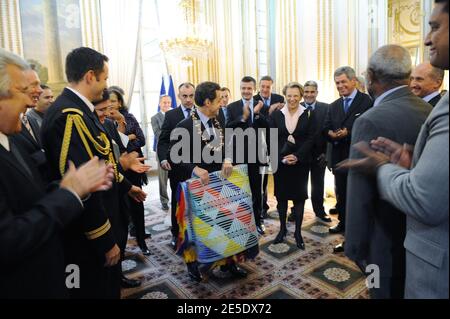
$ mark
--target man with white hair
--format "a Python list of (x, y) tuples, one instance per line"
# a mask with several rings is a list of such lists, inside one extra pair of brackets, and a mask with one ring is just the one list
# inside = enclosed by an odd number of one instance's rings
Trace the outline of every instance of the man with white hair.
[[(376, 177), (364, 174), (354, 170), (350, 170), (348, 180), (348, 193), (353, 198), (347, 202), (346, 238), (345, 249), (346, 255), (360, 265), (369, 264), (377, 265), (380, 270), (380, 286), (370, 288), (370, 294), (373, 299), (398, 299), (403, 298), (404, 292), (405, 270), (405, 250), (403, 246), (405, 235), (405, 217), (403, 213), (387, 202), (381, 199), (378, 194)], [(369, 93), (375, 101), (372, 109), (362, 115), (355, 123), (352, 136), (352, 144), (364, 141), (369, 142), (379, 136), (384, 136), (399, 142), (411, 144), (415, 143), (421, 127), (425, 121), (432, 108), (429, 104), (412, 94), (408, 87), (408, 83), (412, 68), (410, 55), (406, 49), (397, 45), (386, 45), (377, 50), (370, 59), (367, 71)], [(359, 159), (362, 155), (353, 148), (350, 153), (350, 159)]]

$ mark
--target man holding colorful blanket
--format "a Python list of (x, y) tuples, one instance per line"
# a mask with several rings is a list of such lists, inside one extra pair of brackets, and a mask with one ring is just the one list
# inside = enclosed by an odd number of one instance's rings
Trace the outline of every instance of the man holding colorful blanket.
[[(256, 228), (251, 207), (251, 200), (248, 179), (245, 168), (233, 169), (232, 161), (225, 158), (225, 137), (224, 130), (225, 124), (222, 117), (218, 117), (220, 106), (220, 85), (210, 82), (205, 82), (198, 86), (195, 93), (195, 101), (198, 106), (187, 119), (180, 123), (172, 134), (169, 155), (172, 168), (175, 174), (179, 177), (177, 219), (180, 229), (177, 245), (177, 253), (182, 256), (187, 264), (189, 275), (192, 279), (198, 282), (202, 281), (202, 273), (221, 265), (221, 271), (228, 271), (235, 277), (243, 278), (247, 276), (246, 271), (237, 266), (237, 262), (256, 257), (258, 250)], [(235, 183), (228, 181), (231, 176)]]

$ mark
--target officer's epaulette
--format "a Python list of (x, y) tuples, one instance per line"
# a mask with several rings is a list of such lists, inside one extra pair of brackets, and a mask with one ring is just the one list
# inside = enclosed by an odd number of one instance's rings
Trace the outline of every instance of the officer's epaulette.
[(66, 108), (68, 109), (64, 109), (62, 112), (63, 114), (70, 113), (76, 113), (82, 116), (83, 116), (83, 112), (81, 110), (74, 108)]

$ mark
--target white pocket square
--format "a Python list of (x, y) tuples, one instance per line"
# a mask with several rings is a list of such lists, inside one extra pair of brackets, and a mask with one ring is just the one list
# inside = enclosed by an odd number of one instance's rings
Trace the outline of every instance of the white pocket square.
[(359, 113), (354, 116), (357, 117), (361, 115), (361, 113)]

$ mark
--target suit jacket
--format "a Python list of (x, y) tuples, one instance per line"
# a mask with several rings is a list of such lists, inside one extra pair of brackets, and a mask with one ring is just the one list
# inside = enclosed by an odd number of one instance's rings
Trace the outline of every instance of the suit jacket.
[(28, 116), (28, 120), (33, 132), (35, 139), (28, 130), (22, 122), (22, 130), (18, 133), (10, 137), (16, 142), (14, 143), (20, 144), (23, 149), (29, 154), (41, 171), (47, 170), (46, 166), (46, 159), (44, 150), (42, 148), (40, 127), (34, 118)]
[(389, 202), (405, 213), (407, 220), (407, 231), (404, 245), (406, 249), (406, 277), (405, 298), (449, 298), (449, 292), (449, 140), (449, 97), (447, 93), (433, 110), (423, 126), (415, 145), (412, 169), (408, 170), (391, 164), (383, 165), (378, 171), (378, 187), (382, 198)]
[(324, 127), (324, 133), (328, 138), (328, 130), (335, 131), (339, 129), (347, 128), (349, 134), (346, 138), (336, 141), (329, 139), (332, 144), (331, 164), (333, 168), (338, 163), (350, 157), (349, 156), (351, 137), (354, 121), (372, 106), (373, 102), (369, 96), (358, 91), (353, 101), (347, 114), (344, 111), (343, 98), (340, 98), (330, 105), (329, 110)]
[[(176, 175), (179, 182), (191, 179), (194, 168), (198, 166), (210, 172), (218, 171), (222, 169), (222, 164), (225, 157), (225, 145), (220, 154), (220, 161), (216, 163), (205, 163), (203, 158), (199, 155), (203, 153), (207, 143), (201, 139), (191, 117), (187, 119), (179, 123), (174, 131), (175, 134), (180, 130), (186, 130), (189, 134), (189, 144), (184, 139), (182, 142), (183, 145), (189, 145), (190, 150), (189, 155), (189, 160), (184, 160), (181, 162), (177, 162), (174, 158), (170, 158), (169, 160), (172, 166), (174, 174)], [(171, 141), (170, 150), (178, 145), (181, 141), (181, 137)], [(219, 117), (219, 121), (221, 128), (225, 128), (225, 122), (223, 117)], [(201, 152), (194, 147), (194, 143), (196, 143), (199, 142), (201, 147)], [(201, 125), (201, 130), (202, 134), (206, 130), (202, 122)], [(179, 157), (183, 156), (183, 148), (178, 153)]]
[[(164, 122), (161, 128), (161, 132), (158, 140), (157, 149), (157, 153), (159, 161), (162, 162), (165, 160), (168, 160), (169, 156), (170, 141), (170, 137), (171, 133), (175, 128), (181, 121), (185, 120), (185, 115), (180, 105), (179, 107), (176, 108), (169, 111), (165, 114)], [(170, 171), (169, 170), (169, 175), (172, 175)]]
[[(319, 102), (317, 100), (314, 111), (315, 126), (317, 130), (315, 135), (314, 142), (312, 149), (312, 154), (313, 160), (317, 159), (321, 155), (327, 153), (327, 144), (328, 140), (324, 132), (324, 127), (327, 115), (330, 105), (325, 103)], [(305, 102), (302, 102), (301, 105), (305, 106)]]
[(435, 107), (442, 98), (442, 96), (440, 95), (438, 95), (432, 99), (428, 102), (431, 106), (432, 104), (432, 107)]
[[(30, 110), (26, 113), (28, 119), (32, 119), (35, 122), (39, 132), (42, 125), (43, 119), (44, 118), (42, 113), (40, 113), (34, 108)], [(32, 125), (33, 131), (34, 129)]]
[[(347, 191), (353, 200), (347, 201), (346, 237), (345, 250), (347, 256), (356, 261), (365, 261), (369, 264), (379, 265), (382, 277), (394, 277), (404, 279), (405, 273), (405, 254), (403, 246), (403, 242), (405, 235), (405, 219), (404, 214), (389, 203), (381, 199), (378, 193), (376, 177), (351, 170), (349, 174)], [(353, 128), (352, 145), (362, 141), (368, 142), (382, 136), (401, 143), (414, 144), (421, 128), (432, 108), (429, 104), (412, 94), (407, 86), (386, 96), (378, 106), (374, 107), (359, 117)], [(352, 148), (350, 158), (355, 159), (364, 157)], [(385, 298), (400, 298), (404, 295), (392, 296), (388, 290)]]
[[(65, 89), (48, 111), (42, 127), (43, 146), (46, 152), (51, 174), (54, 180), (60, 179), (67, 166), (67, 161), (71, 161), (78, 166), (88, 161), (92, 155), (116, 164), (118, 160), (114, 155), (111, 140), (103, 126), (99, 122), (97, 117), (81, 99), (69, 89)], [(115, 173), (115, 182), (110, 190), (93, 194), (84, 202), (85, 208), (83, 216), (77, 219), (65, 233), (66, 259), (67, 263), (82, 264), (85, 272), (98, 271), (102, 274), (110, 270), (103, 267), (105, 260), (105, 253), (112, 249), (114, 245), (119, 243), (122, 233), (123, 225), (128, 223), (127, 216), (121, 212), (119, 200), (120, 196), (129, 191), (131, 185), (117, 169)], [(104, 284), (108, 285), (108, 279), (99, 277), (99, 283), (93, 287), (100, 287)], [(117, 290), (111, 291), (114, 295), (108, 297), (116, 297)], [(98, 297), (106, 297), (100, 292)], [(74, 122), (71, 128), (70, 124), (72, 118)]]
[(0, 298), (61, 298), (68, 297), (65, 290), (65, 269), (61, 233), (64, 227), (81, 215), (83, 207), (76, 197), (67, 190), (58, 189), (48, 194), (45, 193), (45, 187), (32, 160), (26, 152), (16, 145), (32, 174), (28, 174), (12, 154), (0, 146)]
[[(271, 95), (270, 102), (270, 106), (271, 106), (277, 103), (284, 103), (285, 100), (284, 97), (278, 94), (272, 93)], [(260, 100), (263, 101), (262, 95), (258, 94), (254, 96), (254, 100), (256, 103), (254, 104), (257, 104)]]
[[(228, 106), (228, 120), (226, 126), (228, 128), (237, 129), (239, 128), (245, 131), (248, 129), (253, 130), (255, 134), (254, 136), (261, 138), (261, 135), (257, 135), (263, 133), (257, 129), (268, 129), (270, 126), (269, 110), (266, 106), (261, 110), (259, 115), (255, 115), (253, 123), (250, 123), (250, 121), (244, 122), (242, 120), (244, 104), (242, 100), (239, 100), (232, 103)], [(256, 155), (262, 153), (262, 155), (267, 153), (267, 149), (260, 147), (263, 143), (258, 143), (258, 140), (254, 141), (245, 136), (243, 140), (238, 140), (235, 135), (232, 140), (233, 144), (233, 154), (234, 156), (233, 161), (238, 164), (248, 164), (252, 157), (250, 152), (257, 151)], [(257, 105), (259, 101), (258, 102), (255, 98), (253, 107)], [(256, 156), (257, 164), (260, 156)], [(266, 137), (267, 145), (270, 140)]]
[[(158, 141), (161, 134), (162, 127), (164, 122), (165, 114), (161, 112), (159, 112), (151, 118), (151, 123), (154, 134), (156, 141)], [(157, 150), (157, 143), (156, 145), (155, 144)]]

